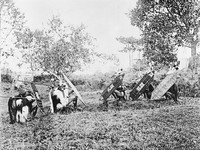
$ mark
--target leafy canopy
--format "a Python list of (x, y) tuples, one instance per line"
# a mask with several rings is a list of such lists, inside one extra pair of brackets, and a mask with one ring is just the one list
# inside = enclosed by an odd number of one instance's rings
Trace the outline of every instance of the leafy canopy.
[(23, 13), (20, 12), (18, 8), (16, 8), (12, 0), (0, 0), (0, 63), (2, 62), (2, 58), (5, 57), (7, 57), (12, 54), (10, 50), (11, 38), (10, 38), (15, 31), (19, 31), (22, 29), (25, 22), (25, 18)]
[(18, 42), (15, 44), (20, 48), (25, 49), (24, 54), (25, 61), (30, 63), (32, 67), (32, 70), (41, 69), (48, 71), (55, 72), (53, 73), (58, 73), (62, 70), (68, 70), (69, 72), (73, 72), (81, 68), (81, 65), (90, 61), (90, 54), (92, 50), (92, 39), (85, 31), (85, 27), (82, 25), (77, 27), (65, 26), (62, 20), (58, 17), (53, 17), (49, 22), (49, 29), (44, 30), (40, 31), (36, 30), (37, 31), (31, 31), (30, 29), (26, 29), (22, 32), (17, 33), (18, 38)]
[(174, 0), (138, 0), (137, 7), (130, 12), (131, 24), (138, 27), (143, 31), (144, 45), (145, 46), (144, 51), (144, 56), (152, 61), (165, 64), (172, 61), (176, 61), (176, 57), (175, 52), (178, 46), (187, 46), (193, 48), (192, 55), (196, 55), (195, 49), (199, 40), (198, 31), (199, 33), (200, 19), (199, 21), (200, 15), (200, 9), (198, 1), (194, 0), (186, 0), (182, 1)]
[(142, 50), (142, 46), (143, 42), (141, 39), (137, 39), (133, 37), (124, 37), (120, 36), (122, 37), (117, 38), (117, 42), (118, 41), (126, 46), (121, 50), (119, 51), (123, 52), (136, 51), (140, 51)]

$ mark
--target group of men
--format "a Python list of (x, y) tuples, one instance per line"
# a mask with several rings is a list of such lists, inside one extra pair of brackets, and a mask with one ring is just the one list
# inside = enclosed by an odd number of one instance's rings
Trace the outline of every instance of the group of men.
[[(12, 124), (16, 122), (27, 122), (27, 121), (35, 116), (37, 112), (38, 108), (36, 100), (34, 93), (30, 90), (27, 89), (23, 83), (22, 83), (17, 86), (15, 86), (15, 89), (18, 90), (19, 94), (15, 96), (9, 98), (8, 103), (8, 108), (10, 119), (10, 123)], [(60, 82), (62, 81), (57, 80), (53, 80), (52, 84), (50, 87), (49, 98), (51, 105), (51, 112), (54, 113), (58, 112), (63, 111), (70, 102), (74, 103), (74, 107), (77, 107), (77, 96), (73, 95), (73, 90), (70, 90), (67, 84)]]
[(66, 107), (70, 104), (71, 101), (76, 109), (77, 106), (77, 98), (78, 98), (75, 94), (74, 96), (74, 91), (70, 89), (68, 85), (59, 80), (55, 80), (50, 88), (49, 97), (49, 98), (51, 105), (51, 112), (53, 113), (60, 112), (64, 111)]
[[(37, 111), (37, 104), (35, 103), (36, 99), (34, 96), (34, 93), (29, 90), (25, 89), (24, 85), (20, 85), (18, 88), (19, 94), (15, 96), (9, 98), (8, 105), (8, 109), (10, 117), (10, 123), (21, 122), (25, 122), (29, 119), (28, 116), (34, 117), (36, 115)], [(73, 95), (74, 91), (70, 89), (68, 85), (59, 80), (53, 80), (52, 83), (53, 83), (51, 87), (50, 86), (49, 98), (51, 105), (51, 112), (54, 113), (60, 112), (64, 111), (67, 106), (72, 102), (73, 103), (75, 108), (77, 107), (77, 101), (78, 97), (75, 95)], [(125, 100), (126, 92), (125, 94), (125, 89), (123, 85), (121, 85), (111, 94), (113, 95), (115, 99), (121, 100)], [(177, 103), (178, 89), (176, 84), (175, 84), (167, 91), (166, 95), (165, 93), (166, 98), (173, 98)], [(154, 89), (154, 85), (150, 84), (143, 93), (145, 97), (149, 99)], [(115, 76), (116, 77), (122, 76), (125, 74), (122, 69), (120, 69)], [(178, 65), (174, 65), (172, 69), (178, 70)]]
[[(176, 83), (174, 83), (168, 90), (164, 95), (165, 98), (168, 99), (173, 99), (177, 104), (178, 100), (178, 87)], [(113, 95), (115, 99), (120, 100), (124, 100), (126, 99), (126, 95), (124, 86), (122, 85), (120, 86), (114, 91), (112, 95)], [(153, 84), (150, 84), (145, 90), (142, 94), (144, 95), (144, 98), (149, 99), (151, 99), (152, 92), (154, 91), (155, 87)], [(165, 75), (166, 77), (169, 74), (171, 74), (177, 71), (179, 69), (178, 65), (179, 67), (180, 62), (176, 62), (176, 63), (171, 64), (169, 70)], [(116, 76), (120, 76), (120, 75), (124, 74), (124, 73), (123, 69), (120, 69), (116, 74)], [(151, 68), (150, 72), (148, 72), (154, 76), (155, 72), (152, 68)], [(138, 84), (135, 81), (132, 88)]]
[(32, 91), (26, 89), (24, 84), (21, 84), (17, 89), (19, 93), (18, 95), (14, 96), (9, 98), (8, 103), (8, 108), (10, 119), (10, 123), (12, 124), (16, 122), (25, 122), (29, 120), (30, 118), (28, 117), (34, 117), (36, 115), (37, 111), (37, 104), (36, 104), (33, 92), (30, 92)]

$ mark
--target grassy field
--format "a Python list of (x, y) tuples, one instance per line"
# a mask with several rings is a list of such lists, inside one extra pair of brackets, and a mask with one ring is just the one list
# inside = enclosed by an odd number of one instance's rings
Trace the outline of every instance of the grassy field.
[[(196, 150), (200, 149), (200, 117), (199, 98), (181, 98), (179, 103), (175, 104), (172, 100), (166, 101), (155, 102), (142, 99), (141, 100), (132, 102), (128, 101), (121, 104), (120, 109), (111, 104), (110, 103), (108, 111), (102, 111), (99, 99), (101, 91), (89, 92), (80, 92), (87, 105), (82, 112), (74, 112), (70, 114), (50, 114), (49, 109), (49, 104), (47, 94), (48, 88), (41, 86), (37, 86), (43, 101), (45, 108), (46, 115), (41, 118), (41, 114), (38, 113), (35, 119), (25, 124), (18, 124), (10, 125), (7, 110), (7, 99), (1, 99), (1, 105), (3, 101), (6, 104), (1, 114), (1, 125), (0, 129), (1, 141), (1, 149), (39, 149), (43, 150), (50, 149), (54, 149), (95, 150), (148, 150)], [(81, 103), (78, 104), (82, 107)], [(6, 95), (5, 90), (4, 93)]]

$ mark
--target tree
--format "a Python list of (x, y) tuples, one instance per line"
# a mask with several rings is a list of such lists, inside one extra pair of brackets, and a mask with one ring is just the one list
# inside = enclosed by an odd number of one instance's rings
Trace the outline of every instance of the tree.
[(1, 0), (0, 3), (0, 83), (1, 81), (1, 67), (3, 56), (7, 56), (11, 54), (10, 53), (7, 48), (6, 50), (5, 48), (8, 38), (16, 31), (17, 31), (21, 30), (24, 24), (24, 15), (17, 9), (12, 1), (13, 0)]
[(133, 62), (132, 64), (133, 59), (132, 61), (133, 57), (133, 52), (135, 51), (139, 51), (140, 53), (143, 49), (143, 43), (142, 39), (137, 39), (133, 37), (120, 37), (116, 39), (121, 43), (125, 45), (125, 47), (121, 50), (119, 51), (122, 52), (129, 53), (129, 64), (132, 68)]
[[(47, 51), (46, 55), (51, 57), (45, 57), (49, 59), (44, 60), (45, 64), (45, 69), (51, 68), (52, 70), (53, 71), (57, 73), (62, 69), (68, 70), (69, 72), (73, 72), (81, 68), (82, 65), (86, 63), (90, 62), (90, 57), (92, 50), (93, 47), (92, 42), (92, 38), (85, 30), (85, 26), (81, 25), (77, 27), (69, 26), (65, 26), (63, 22), (58, 16), (54, 17), (50, 20), (49, 21), (50, 30), (48, 30), (48, 33), (52, 35), (51, 36), (55, 38), (53, 45), (50, 50), (51, 51)], [(53, 67), (52, 65), (53, 62)]]
[(46, 32), (42, 30), (38, 30), (32, 31), (27, 27), (28, 28), (25, 28), (19, 32), (16, 32), (17, 40), (15, 44), (16, 47), (22, 49), (21, 51), (23, 59), (24, 62), (30, 64), (30, 68), (32, 72), (32, 73), (37, 70), (40, 70), (43, 65), (44, 62), (43, 62), (46, 52), (47, 51), (49, 50), (53, 42), (53, 38), (47, 34), (46, 33)]
[(32, 63), (32, 70), (38, 69), (42, 69), (45, 71), (49, 71), (58, 74), (62, 70), (66, 70), (69, 72), (73, 72), (81, 68), (81, 65), (90, 61), (90, 52), (92, 49), (90, 46), (92, 45), (91, 38), (85, 31), (85, 27), (82, 25), (78, 27), (65, 26), (62, 20), (58, 17), (53, 17), (53, 19), (49, 20), (49, 29), (44, 30), (40, 31), (32, 31), (28, 29), (18, 33), (18, 41), (17, 43), (18, 47), (25, 49), (24, 57), (26, 61)]
[(96, 62), (96, 58), (100, 59), (100, 62), (104, 64), (106, 64), (110, 62), (112, 62), (115, 66), (119, 66), (119, 58), (116, 58), (118, 57), (114, 54), (107, 54), (103, 53), (93, 52), (92, 54), (94, 62), (95, 60)]
[(143, 36), (145, 39), (145, 46), (146, 54), (152, 50), (155, 50), (151, 53), (157, 53), (155, 52), (161, 53), (167, 49), (169, 49), (168, 51), (172, 53), (173, 48), (177, 48), (179, 46), (186, 46), (190, 48), (192, 57), (195, 59), (196, 54), (196, 50), (199, 40), (199, 35), (198, 37), (200, 22), (200, 11), (199, 2), (196, 0), (186, 0), (182, 1), (174, 0), (138, 0), (137, 7), (130, 12), (131, 24), (140, 28), (143, 32)]
[(163, 66), (169, 66), (170, 63), (173, 62), (177, 61), (176, 53), (175, 53), (177, 49), (175, 45), (173, 44), (169, 38), (165, 37), (163, 39), (163, 36), (158, 33), (151, 30), (152, 31), (147, 31), (149, 32), (145, 34), (144, 39), (144, 43), (145, 47), (143, 55), (147, 58), (149, 62), (153, 62), (154, 66), (160, 65)]

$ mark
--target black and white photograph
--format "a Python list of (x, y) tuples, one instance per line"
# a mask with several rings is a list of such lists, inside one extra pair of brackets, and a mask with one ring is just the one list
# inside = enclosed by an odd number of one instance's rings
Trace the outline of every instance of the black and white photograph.
[(200, 150), (200, 13), (200, 0), (195, 0), (0, 0), (0, 150), (7, 150)]

